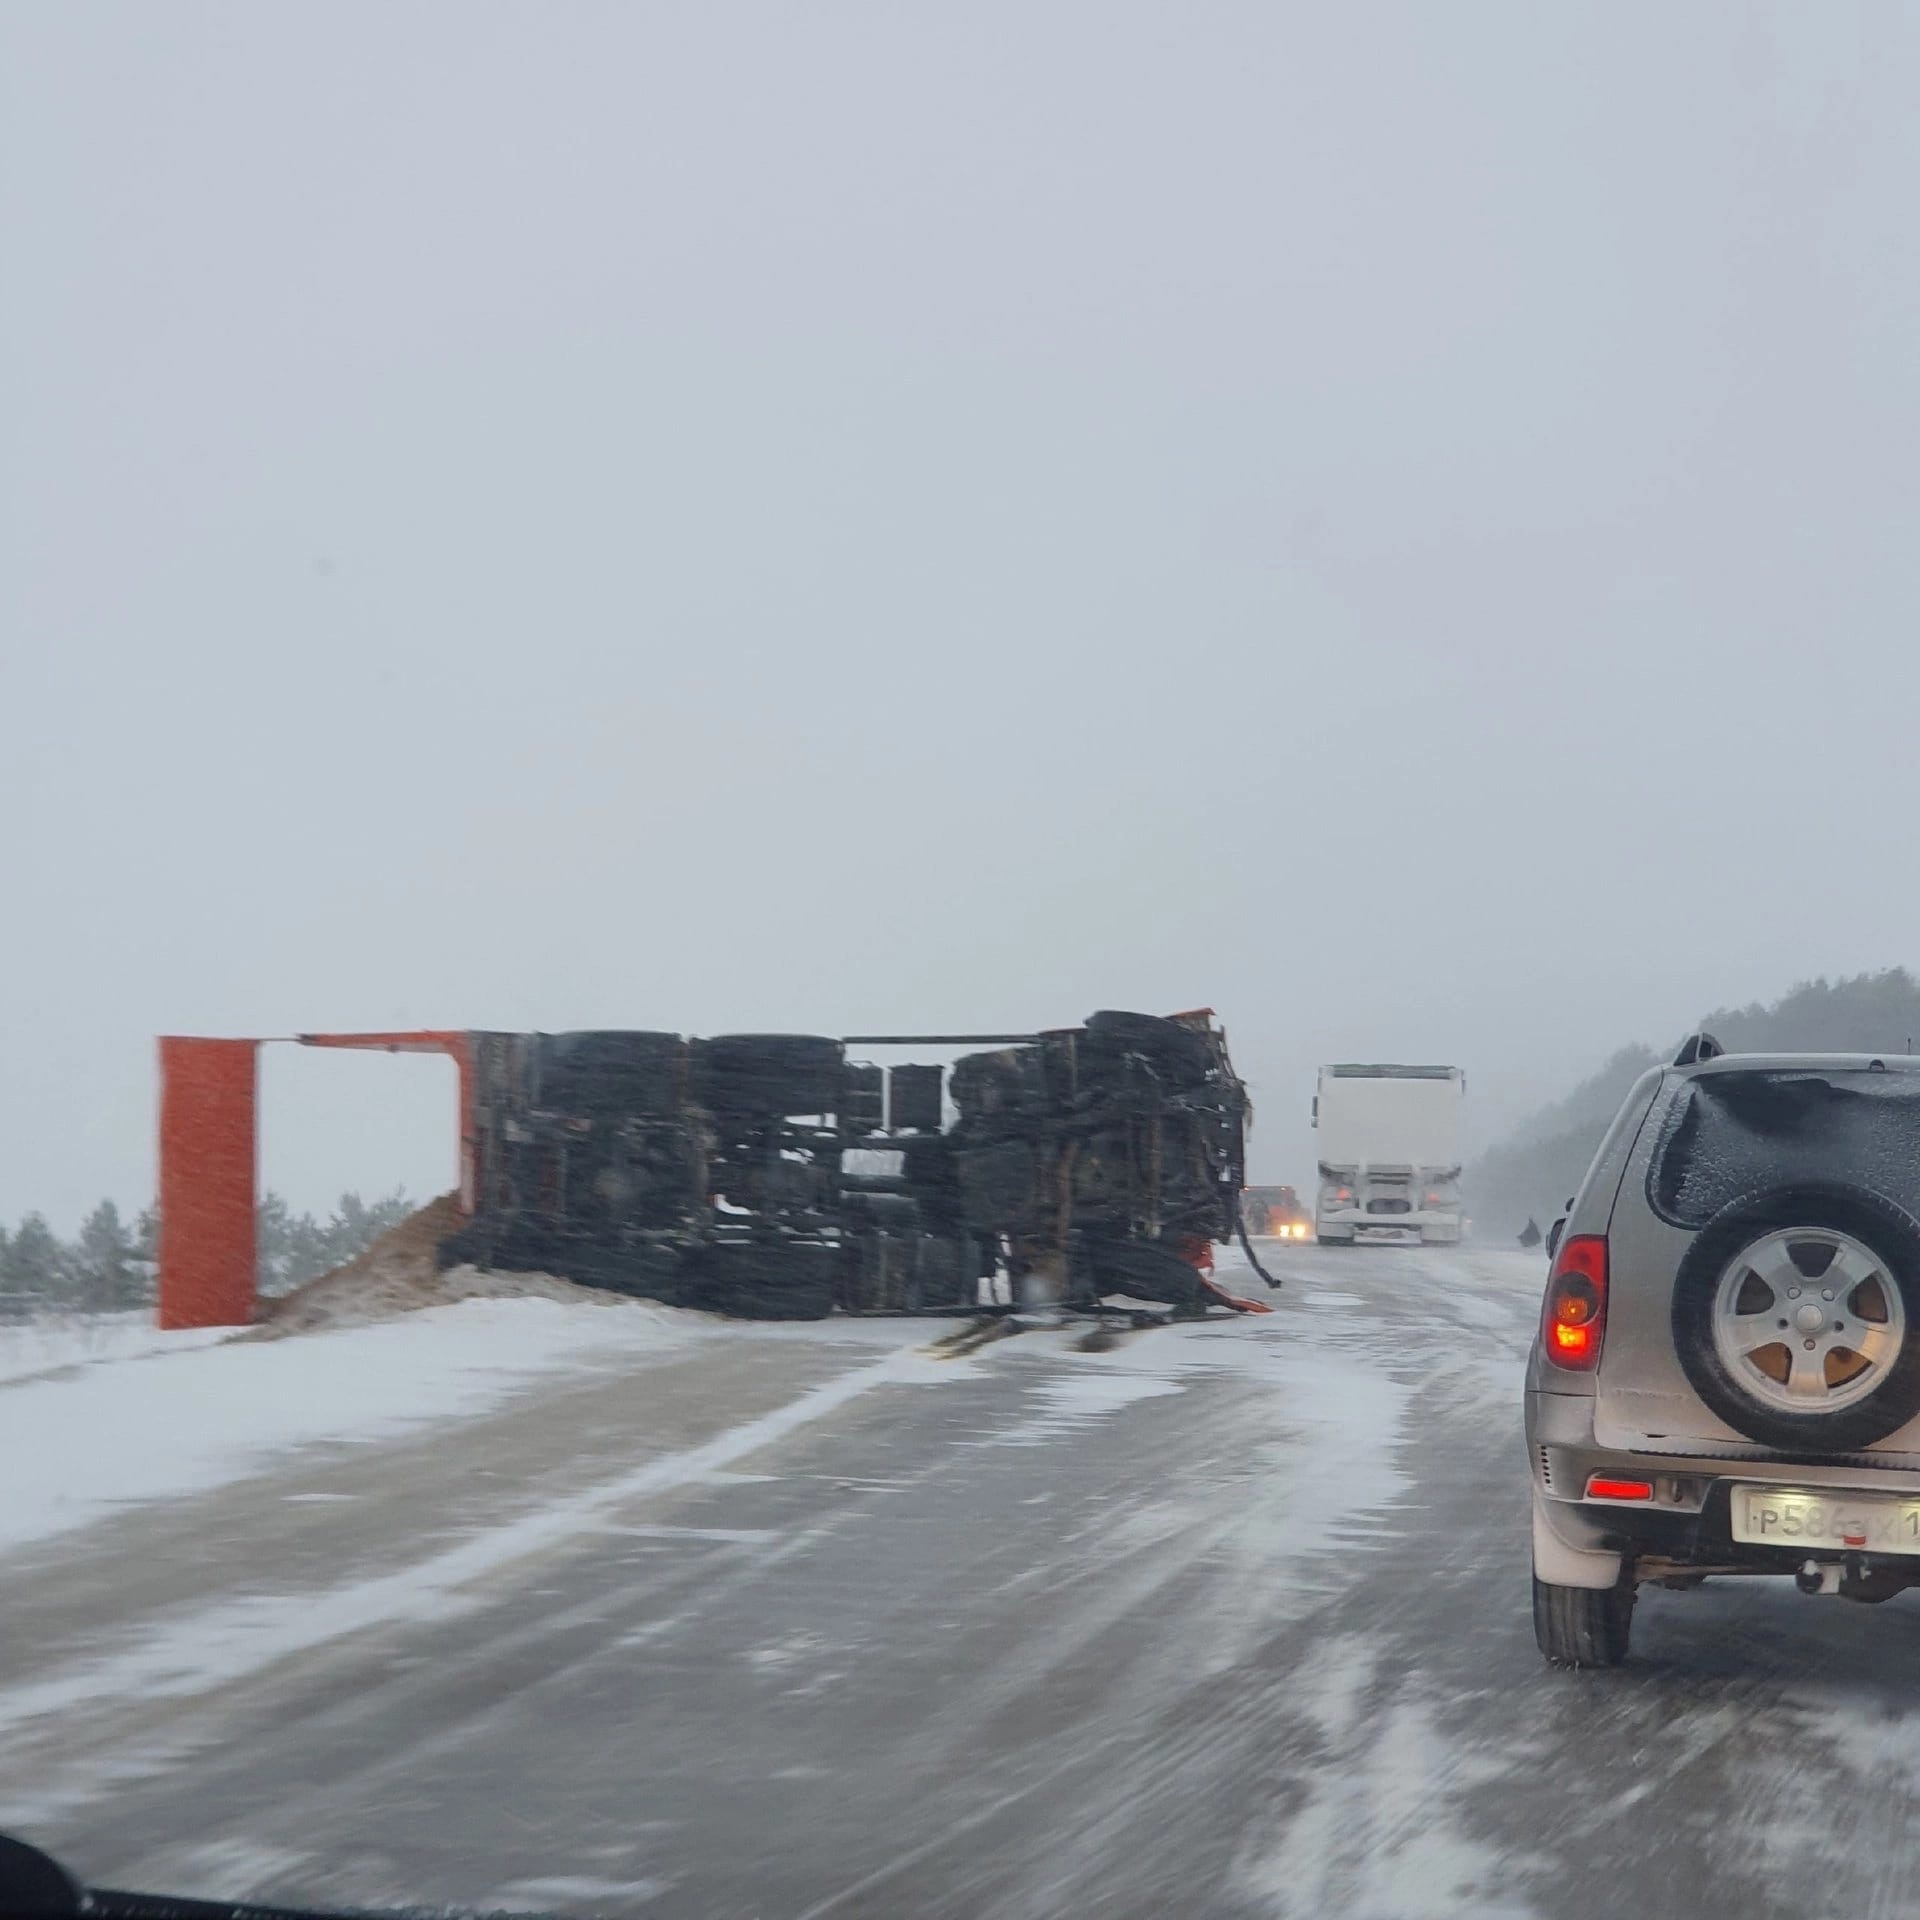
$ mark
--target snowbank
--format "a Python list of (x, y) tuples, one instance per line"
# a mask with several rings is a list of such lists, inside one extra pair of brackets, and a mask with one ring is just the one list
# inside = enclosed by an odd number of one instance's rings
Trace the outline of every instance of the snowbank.
[(594, 1294), (587, 1305), (547, 1299), (479, 1299), (405, 1314), (403, 1318), (289, 1339), (156, 1334), (129, 1359), (0, 1384), (0, 1457), (14, 1463), (0, 1508), (0, 1549), (75, 1528), (110, 1510), (200, 1491), (251, 1475), (291, 1449), (329, 1442), (377, 1440), (491, 1409), (535, 1375), (602, 1357), (658, 1353), (709, 1336), (716, 1324), (704, 1315)]
[(483, 1272), (468, 1265), (433, 1272), (429, 1278), (395, 1277), (390, 1271), (344, 1268), (327, 1277), (328, 1286), (289, 1295), (242, 1337), (251, 1342), (372, 1325), (405, 1314), (456, 1305), (469, 1300), (542, 1300), (580, 1308), (622, 1307), (637, 1304), (628, 1297), (542, 1273)]
[(98, 1362), (123, 1360), (151, 1353), (189, 1350), (232, 1338), (234, 1330), (222, 1328), (159, 1332), (149, 1310), (123, 1313), (50, 1315), (20, 1322), (0, 1323), (0, 1384)]

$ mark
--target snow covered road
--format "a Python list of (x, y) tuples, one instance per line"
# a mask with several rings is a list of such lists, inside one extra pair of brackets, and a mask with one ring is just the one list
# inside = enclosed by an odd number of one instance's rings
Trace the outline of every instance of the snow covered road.
[[(1273, 1315), (1141, 1334), (1098, 1354), (1059, 1334), (1025, 1334), (961, 1359), (928, 1356), (926, 1326), (725, 1327), (639, 1310), (469, 1303), (398, 1327), (120, 1360), (0, 1388), (0, 1434), (13, 1432), (0, 1537), (0, 1825), (51, 1846), (91, 1879), (175, 1890), (693, 1916), (1768, 1914), (1907, 1912), (1906, 1821), (1920, 1769), (1920, 1604), (1863, 1609), (1735, 1583), (1644, 1598), (1633, 1665), (1617, 1675), (1548, 1674), (1530, 1638), (1518, 1384), (1541, 1268), (1518, 1254), (1301, 1249), (1273, 1255), (1288, 1281)], [(96, 1461), (107, 1375), (144, 1371), (128, 1505), (54, 1503), (63, 1447)], [(412, 1403), (389, 1392), (393, 1342), (410, 1343)]]

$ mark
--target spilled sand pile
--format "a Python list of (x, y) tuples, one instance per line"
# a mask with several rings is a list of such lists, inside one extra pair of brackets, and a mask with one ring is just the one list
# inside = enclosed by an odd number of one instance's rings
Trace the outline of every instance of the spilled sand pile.
[(407, 1313), (476, 1298), (542, 1298), (570, 1304), (631, 1305), (624, 1297), (542, 1273), (483, 1272), (467, 1265), (442, 1270), (437, 1263), (438, 1244), (463, 1224), (453, 1194), (438, 1197), (380, 1236), (353, 1260), (305, 1282), (282, 1297), (260, 1303), (255, 1330), (245, 1338), (267, 1338), (369, 1324)]

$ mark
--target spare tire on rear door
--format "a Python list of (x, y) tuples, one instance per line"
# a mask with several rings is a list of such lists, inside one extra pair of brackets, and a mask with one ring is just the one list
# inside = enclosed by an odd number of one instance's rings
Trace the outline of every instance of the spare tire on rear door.
[(1920, 1224), (1897, 1203), (1865, 1189), (1839, 1183), (1810, 1183), (1749, 1194), (1722, 1208), (1699, 1233), (1679, 1266), (1672, 1305), (1672, 1330), (1680, 1362), (1704, 1403), (1736, 1430), (1767, 1446), (1789, 1451), (1855, 1452), (1888, 1437), (1920, 1413)]

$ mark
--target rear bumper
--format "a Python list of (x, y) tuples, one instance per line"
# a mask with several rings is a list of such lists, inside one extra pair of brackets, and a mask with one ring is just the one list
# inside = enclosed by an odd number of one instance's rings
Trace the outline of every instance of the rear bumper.
[(1325, 1209), (1318, 1217), (1318, 1230), (1322, 1233), (1346, 1234), (1355, 1231), (1408, 1231), (1459, 1238), (1463, 1215), (1457, 1210), (1432, 1208), (1397, 1214), (1378, 1214), (1351, 1207)]
[[(1623, 1566), (1632, 1565), (1639, 1579), (1654, 1579), (1692, 1573), (1792, 1575), (1809, 1560), (1856, 1567), (1861, 1573), (1886, 1570), (1920, 1584), (1920, 1555), (1846, 1552), (1829, 1545), (1777, 1546), (1734, 1540), (1731, 1527), (1733, 1489), (1738, 1481), (1756, 1478), (1749, 1472), (1707, 1483), (1701, 1506), (1693, 1511), (1552, 1499), (1535, 1487), (1533, 1517), (1535, 1570), (1543, 1580), (1578, 1587), (1611, 1587)], [(1856, 1470), (1850, 1479), (1834, 1484), (1848, 1491), (1911, 1492), (1910, 1488), (1884, 1485)], [(1771, 1476), (1807, 1485), (1803, 1468)]]
[[(1591, 1396), (1527, 1392), (1527, 1439), (1533, 1491), (1536, 1563), (1559, 1556), (1563, 1567), (1558, 1575), (1541, 1566), (1542, 1576), (1573, 1585), (1611, 1585), (1601, 1574), (1628, 1559), (1644, 1563), (1655, 1578), (1665, 1568), (1789, 1574), (1807, 1559), (1841, 1559), (1831, 1550), (1756, 1545), (1731, 1538), (1731, 1495), (1736, 1484), (1786, 1484), (1794, 1487), (1920, 1495), (1920, 1466), (1904, 1455), (1880, 1465), (1864, 1455), (1838, 1460), (1773, 1455), (1720, 1457), (1630, 1451), (1598, 1445), (1593, 1436)], [(1594, 1476), (1652, 1482), (1653, 1498), (1645, 1503), (1587, 1498), (1587, 1487)], [(1920, 1556), (1896, 1555), (1886, 1559), (1920, 1578)]]

